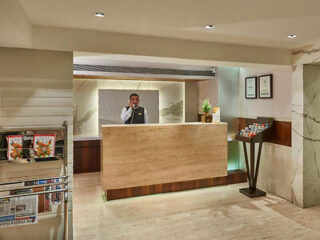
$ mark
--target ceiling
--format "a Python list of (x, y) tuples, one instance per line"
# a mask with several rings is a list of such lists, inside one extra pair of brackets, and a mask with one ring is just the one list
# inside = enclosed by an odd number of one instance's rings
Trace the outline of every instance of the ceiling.
[[(273, 47), (291, 49), (307, 45), (320, 38), (320, 0), (212, 0), (93, 0), (45, 0), (20, 0), (27, 15), (33, 24), (38, 25), (117, 32), (195, 40), (230, 43), (245, 45)], [(104, 12), (107, 17), (99, 18), (94, 16), (94, 12)], [(208, 24), (212, 24), (216, 26), (213, 30), (208, 30), (203, 27)], [(296, 39), (287, 39), (289, 34), (298, 34)]]

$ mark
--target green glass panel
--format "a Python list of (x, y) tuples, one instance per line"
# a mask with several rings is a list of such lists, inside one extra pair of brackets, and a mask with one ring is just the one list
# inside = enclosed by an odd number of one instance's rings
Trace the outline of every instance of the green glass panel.
[(228, 141), (228, 170), (231, 170), (240, 169), (240, 165), (239, 146), (239, 142), (237, 141)]

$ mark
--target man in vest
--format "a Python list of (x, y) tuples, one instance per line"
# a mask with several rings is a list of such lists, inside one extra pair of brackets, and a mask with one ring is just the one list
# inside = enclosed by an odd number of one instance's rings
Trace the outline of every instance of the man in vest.
[(148, 117), (146, 109), (140, 106), (139, 105), (139, 95), (135, 93), (134, 93), (132, 94), (131, 94), (129, 100), (130, 98), (129, 106), (127, 106), (122, 109), (121, 118), (124, 122), (126, 124), (139, 124), (148, 123)]

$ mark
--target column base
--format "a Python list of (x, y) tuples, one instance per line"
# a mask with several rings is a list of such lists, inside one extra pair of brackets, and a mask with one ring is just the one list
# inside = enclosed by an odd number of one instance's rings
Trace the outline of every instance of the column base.
[(253, 191), (248, 188), (242, 188), (238, 190), (240, 191), (239, 192), (247, 196), (248, 197), (253, 198), (266, 196), (266, 192), (263, 191), (257, 188), (256, 187), (255, 191)]

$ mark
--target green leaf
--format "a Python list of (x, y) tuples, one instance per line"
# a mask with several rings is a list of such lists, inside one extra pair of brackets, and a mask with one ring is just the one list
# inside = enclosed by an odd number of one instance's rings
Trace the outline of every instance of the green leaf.
[(209, 113), (212, 106), (210, 105), (209, 100), (207, 97), (203, 102), (202, 105), (202, 109), (204, 113)]

